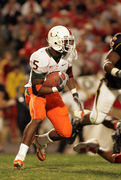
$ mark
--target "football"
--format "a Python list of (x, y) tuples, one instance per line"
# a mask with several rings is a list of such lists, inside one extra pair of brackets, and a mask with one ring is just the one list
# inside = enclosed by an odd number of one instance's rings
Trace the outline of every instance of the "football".
[(60, 83), (59, 76), (61, 76), (62, 80), (65, 80), (65, 74), (59, 71), (54, 71), (56, 72), (53, 72), (47, 75), (43, 83), (44, 86), (51, 87), (55, 87), (59, 85)]

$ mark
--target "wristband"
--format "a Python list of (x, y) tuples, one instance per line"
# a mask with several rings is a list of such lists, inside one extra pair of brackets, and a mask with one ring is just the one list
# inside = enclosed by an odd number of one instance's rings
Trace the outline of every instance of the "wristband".
[(55, 93), (53, 92), (58, 92), (58, 89), (56, 87), (52, 87), (52, 92)]
[(72, 95), (76, 93), (77, 93), (77, 92), (76, 88), (75, 88), (71, 90)]
[(116, 77), (119, 70), (118, 68), (113, 68), (111, 71), (111, 75), (112, 75)]

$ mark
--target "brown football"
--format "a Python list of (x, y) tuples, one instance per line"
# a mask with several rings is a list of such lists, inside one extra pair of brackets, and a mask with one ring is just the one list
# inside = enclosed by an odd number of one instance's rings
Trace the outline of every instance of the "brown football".
[(62, 80), (65, 80), (65, 74), (59, 71), (54, 71), (56, 72), (53, 72), (47, 75), (44, 82), (43, 83), (44, 86), (51, 87), (55, 87), (59, 85), (60, 83), (59, 75), (60, 77), (61, 75)]

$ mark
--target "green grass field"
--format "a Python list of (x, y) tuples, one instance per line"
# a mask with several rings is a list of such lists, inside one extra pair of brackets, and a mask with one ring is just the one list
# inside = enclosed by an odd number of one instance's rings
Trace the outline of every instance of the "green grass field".
[(13, 166), (13, 160), (15, 156), (16, 155), (7, 155), (1, 154), (0, 157), (0, 180), (52, 180), (116, 180), (121, 180), (121, 164), (112, 164), (106, 161), (100, 157), (99, 156), (79, 155), (81, 154), (73, 155), (53, 155), (47, 155), (47, 157), (46, 161), (42, 162), (41, 162), (37, 159), (35, 155), (27, 155), (27, 157), (23, 167), (21, 170), (14, 169)]

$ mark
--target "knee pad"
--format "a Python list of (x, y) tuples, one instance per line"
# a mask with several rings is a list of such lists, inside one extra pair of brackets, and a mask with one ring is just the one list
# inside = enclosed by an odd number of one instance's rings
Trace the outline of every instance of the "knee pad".
[(99, 112), (94, 112), (92, 111), (90, 115), (90, 120), (92, 124), (97, 124), (97, 125), (103, 122), (106, 115), (105, 113)]

